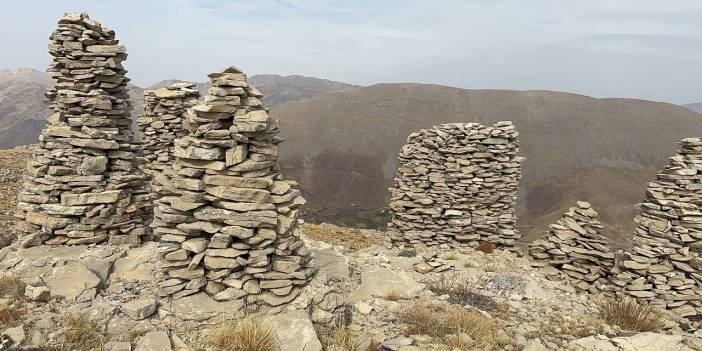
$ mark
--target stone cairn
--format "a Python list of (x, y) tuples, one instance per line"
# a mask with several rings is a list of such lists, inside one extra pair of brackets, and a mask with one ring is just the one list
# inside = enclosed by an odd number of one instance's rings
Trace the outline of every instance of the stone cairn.
[(161, 295), (178, 298), (204, 290), (216, 300), (244, 299), (247, 304), (257, 306), (281, 306), (293, 300), (314, 273), (308, 250), (301, 239), (297, 225), (298, 208), (306, 202), (294, 188), (295, 182), (283, 180), (278, 168), (278, 122), (270, 118), (262, 103), (262, 94), (247, 82), (246, 75), (234, 67), (229, 67), (222, 72), (209, 74), (212, 86), (203, 102), (188, 110), (185, 119), (186, 137), (176, 139), (174, 173), (178, 175), (171, 180), (171, 185), (179, 194), (175, 196), (166, 196), (159, 199), (155, 210), (154, 231), (163, 244), (165, 279), (160, 283)]
[(529, 244), (529, 254), (532, 258), (532, 266), (536, 267), (548, 277), (557, 277), (562, 273), (578, 289), (595, 293), (608, 290), (609, 280), (608, 282), (609, 273), (614, 265), (614, 254), (610, 240), (600, 234), (602, 226), (596, 218), (598, 214), (589, 203), (579, 201), (576, 207), (571, 207), (555, 224), (551, 224), (548, 232), (542, 237)]
[(390, 225), (393, 230), (390, 235), (394, 241), (416, 244), (423, 243), (429, 245), (444, 244), (474, 246), (484, 242), (508, 246), (520, 237), (515, 227), (516, 221), (514, 206), (521, 176), (521, 163), (524, 159), (518, 156), (519, 146), (517, 138), (518, 132), (511, 122), (503, 121), (491, 126), (484, 126), (477, 123), (455, 123), (445, 124), (410, 134), (398, 157), (398, 166), (389, 207), (393, 215)]
[(152, 201), (162, 196), (175, 195), (175, 189), (169, 188), (169, 179), (175, 176), (173, 172), (173, 164), (176, 158), (174, 154), (174, 143), (177, 138), (184, 137), (187, 133), (183, 127), (184, 115), (187, 109), (192, 107), (196, 104), (199, 97), (199, 93), (194, 83), (187, 83), (177, 83), (158, 89), (144, 91), (144, 106), (143, 113), (137, 120), (143, 144), (143, 156), (142, 169), (151, 177), (151, 191)]
[(134, 140), (130, 127), (129, 115), (131, 107), (127, 91), (126, 71), (121, 64), (127, 57), (125, 47), (118, 44), (114, 31), (89, 18), (87, 14), (69, 13), (59, 20), (58, 27), (50, 37), (49, 52), (54, 57), (49, 69), (50, 75), (57, 81), (55, 86), (46, 93), (53, 113), (42, 133), (28, 168), (28, 179), (18, 198), (19, 229), (24, 232), (23, 245), (28, 246), (43, 244), (77, 244), (98, 243), (108, 240), (113, 243), (139, 243), (139, 237), (145, 234), (149, 213), (148, 191), (145, 186), (145, 175), (137, 168), (137, 156), (142, 148)]
[(682, 316), (702, 315), (702, 276), (699, 271), (702, 267), (702, 259), (699, 254), (702, 249), (702, 141), (698, 138), (689, 138), (680, 141), (677, 154), (669, 159), (669, 164), (657, 175), (657, 180), (649, 183), (644, 201), (639, 205), (640, 212), (635, 219), (637, 226), (635, 230), (632, 247), (629, 253), (624, 253), (618, 262), (612, 277), (612, 282), (617, 286), (622, 287), (625, 294), (665, 309), (671, 310)]
[(177, 138), (181, 138), (187, 134), (183, 127), (183, 121), (186, 110), (196, 104), (199, 97), (199, 93), (194, 83), (176, 83), (166, 87), (144, 91), (144, 114), (137, 119), (139, 130), (143, 140), (144, 172), (153, 177), (160, 175), (165, 170), (170, 170), (175, 159), (173, 148), (174, 142)]

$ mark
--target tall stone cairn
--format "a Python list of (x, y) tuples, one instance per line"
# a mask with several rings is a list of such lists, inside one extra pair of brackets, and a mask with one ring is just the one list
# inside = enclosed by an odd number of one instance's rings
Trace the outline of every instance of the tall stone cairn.
[(532, 258), (532, 266), (536, 267), (549, 277), (556, 277), (562, 274), (566, 279), (571, 281), (577, 289), (594, 293), (609, 290), (609, 273), (614, 265), (614, 253), (611, 241), (599, 233), (603, 227), (596, 218), (598, 214), (589, 203), (579, 201), (576, 207), (571, 207), (555, 224), (551, 224), (547, 233), (529, 245), (529, 254)]
[(173, 163), (175, 162), (174, 143), (177, 138), (184, 137), (187, 133), (183, 126), (186, 110), (197, 104), (199, 93), (194, 83), (174, 83), (159, 89), (144, 91), (144, 100), (143, 113), (137, 120), (143, 145), (143, 161), (142, 165), (143, 171), (151, 177), (151, 190), (153, 199), (166, 195), (175, 195), (175, 189), (169, 189), (166, 185), (170, 184), (167, 178), (172, 178)]
[(247, 82), (246, 75), (233, 66), (221, 72), (209, 74), (212, 86), (203, 102), (190, 109), (186, 114), (185, 125), (188, 135), (176, 140), (173, 186), (180, 195), (160, 198), (155, 209), (154, 230), (163, 245), (165, 279), (160, 283), (161, 295), (179, 298), (204, 290), (216, 300), (244, 299), (248, 305), (269, 306), (282, 306), (297, 297), (314, 272), (308, 251), (300, 237), (297, 218), (299, 207), (305, 203), (299, 191), (292, 188), (297, 183), (284, 180), (279, 172), (278, 159), (278, 122), (270, 118), (262, 103), (262, 94)]
[(391, 223), (391, 238), (396, 241), (430, 245), (441, 244), (472, 246), (487, 242), (507, 247), (521, 236), (515, 228), (516, 219), (514, 206), (521, 176), (521, 165), (523, 158), (519, 156), (518, 132), (511, 122), (503, 121), (491, 126), (484, 126), (477, 123), (455, 123), (445, 124), (410, 134), (398, 157), (398, 166), (389, 207), (393, 216)]
[(635, 219), (636, 227), (631, 250), (619, 260), (613, 276), (613, 283), (623, 288), (626, 294), (638, 299), (675, 312), (682, 316), (702, 315), (702, 259), (699, 254), (702, 249), (702, 141), (698, 138), (687, 138), (679, 142), (677, 154), (671, 157), (667, 166), (657, 176), (657, 180), (649, 183), (644, 200), (639, 206), (640, 211)]
[(131, 107), (127, 91), (127, 72), (121, 64), (127, 57), (125, 46), (119, 44), (114, 31), (106, 28), (83, 13), (68, 13), (59, 20), (58, 27), (50, 37), (49, 52), (54, 58), (48, 71), (57, 84), (46, 93), (53, 113), (42, 132), (28, 168), (28, 179), (18, 198), (19, 229), (27, 233), (23, 238), (23, 246), (43, 244), (77, 244), (98, 243), (108, 240), (115, 243), (139, 243), (139, 237), (146, 233), (145, 223), (149, 216), (148, 192), (145, 186), (145, 175), (137, 168), (137, 156), (142, 148), (134, 140), (130, 127), (129, 115)]

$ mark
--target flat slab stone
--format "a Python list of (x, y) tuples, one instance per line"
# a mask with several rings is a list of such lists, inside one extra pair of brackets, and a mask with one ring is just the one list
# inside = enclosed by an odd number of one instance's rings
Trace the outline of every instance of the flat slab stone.
[(187, 296), (170, 302), (169, 309), (174, 313), (177, 318), (184, 320), (204, 321), (216, 317), (225, 317), (233, 314), (240, 310), (243, 306), (243, 302), (236, 300), (219, 302), (212, 299), (205, 292)]
[(165, 331), (152, 331), (143, 336), (139, 341), (135, 347), (135, 351), (172, 351), (170, 339), (168, 335)]
[(91, 271), (84, 265), (78, 262), (74, 262), (54, 269), (51, 273), (47, 274), (45, 280), (50, 290), (51, 296), (64, 298), (71, 301), (88, 301), (95, 297), (97, 289), (101, 282), (100, 278)]
[(389, 269), (377, 266), (369, 266), (361, 276), (361, 285), (355, 291), (350, 294), (348, 298), (350, 302), (355, 302), (372, 297), (384, 297), (390, 292), (396, 292), (405, 298), (410, 298), (420, 292), (423, 288), (423, 284), (418, 283), (405, 272), (396, 272)]
[(280, 349), (280, 351), (298, 351), (302, 350), (309, 351), (323, 351), (321, 342), (319, 340), (313, 325), (307, 314), (304, 310), (289, 311), (265, 318), (269, 322), (276, 332)]
[(348, 259), (338, 252), (332, 249), (315, 249), (311, 250), (313, 257), (313, 265), (321, 272), (325, 273), (329, 277), (339, 280), (350, 277), (349, 263)]

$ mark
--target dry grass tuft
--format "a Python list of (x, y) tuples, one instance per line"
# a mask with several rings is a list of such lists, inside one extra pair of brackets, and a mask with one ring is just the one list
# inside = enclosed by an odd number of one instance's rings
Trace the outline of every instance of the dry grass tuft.
[(446, 260), (456, 260), (458, 259), (458, 255), (456, 253), (450, 252), (445, 254), (444, 254), (442, 258)]
[(207, 336), (207, 343), (211, 346), (218, 350), (255, 351), (277, 351), (278, 349), (276, 334), (274, 329), (258, 315), (252, 314), (237, 322), (231, 321), (224, 322)]
[(102, 350), (103, 345), (107, 342), (108, 336), (102, 332), (100, 326), (95, 322), (80, 314), (65, 314), (62, 318), (60, 322), (62, 329), (57, 336), (55, 350), (64, 351), (85, 351)]
[(499, 326), (497, 322), (484, 316), (478, 312), (453, 305), (433, 303), (417, 303), (398, 315), (400, 322), (406, 324), (406, 335), (424, 334), (439, 338), (447, 338), (446, 342), (450, 342), (450, 335), (465, 333), (475, 340), (479, 345), (488, 346), (486, 345), (504, 346), (511, 342), (498, 334)]
[(461, 305), (470, 305), (485, 311), (489, 311), (494, 308), (496, 303), (494, 299), (488, 296), (474, 292), (478, 280), (466, 276), (462, 276), (455, 274), (442, 274), (429, 277), (426, 283), (428, 289), (438, 295), (449, 295), (449, 302)]
[(14, 327), (21, 324), (21, 320), (23, 315), (24, 315), (24, 311), (12, 306), (0, 306), (0, 327), (5, 328)]
[(599, 304), (600, 310), (600, 317), (606, 322), (611, 325), (616, 325), (623, 329), (640, 332), (651, 332), (660, 330), (664, 324), (663, 315), (654, 308), (650, 306), (640, 305), (633, 299), (626, 298), (619, 300), (606, 299)]
[(13, 299), (16, 300), (20, 300), (24, 298), (25, 287), (26, 285), (19, 278), (9, 275), (0, 276), (0, 297)]
[(402, 294), (399, 290), (393, 289), (389, 290), (388, 290), (385, 295), (385, 299), (389, 301), (398, 301), (402, 299)]
[(372, 237), (365, 234), (361, 231), (357, 229), (351, 228), (340, 227), (328, 224), (317, 225), (315, 224), (305, 223), (302, 227), (303, 233), (308, 237), (314, 240), (328, 243), (334, 245), (341, 245), (350, 249), (355, 250), (366, 248), (381, 242), (379, 238)]

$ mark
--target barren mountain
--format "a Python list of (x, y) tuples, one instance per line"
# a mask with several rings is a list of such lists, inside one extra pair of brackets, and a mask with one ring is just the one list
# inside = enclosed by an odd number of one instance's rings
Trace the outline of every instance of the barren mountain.
[(702, 113), (702, 102), (698, 103), (694, 103), (683, 105), (685, 107), (693, 111), (700, 113)]
[(308, 100), (287, 103), (273, 108), (273, 114), (281, 119), (282, 134), (288, 141), (282, 149), (282, 162), (286, 176), (299, 181), (312, 207), (310, 215), (323, 219), (335, 217), (338, 222), (357, 222), (380, 223), (376, 210), (386, 205), (396, 165), (396, 156), (409, 133), (444, 122), (471, 121), (490, 123), (502, 120), (513, 120), (520, 132), (522, 155), (526, 157), (519, 203), (521, 229), (531, 236), (559, 216), (577, 200), (590, 201), (601, 213), (601, 220), (610, 227), (611, 236), (620, 241), (630, 237), (635, 203), (642, 199), (647, 181), (654, 179), (655, 172), (673, 152), (678, 139), (702, 134), (702, 118), (695, 112), (671, 104), (629, 99), (596, 99), (581, 95), (544, 91), (469, 90), (433, 85), (407, 84), (381, 84), (349, 92)]
[[(34, 143), (45, 124), (45, 120), (50, 113), (44, 101), (44, 93), (53, 83), (46, 73), (35, 69), (23, 68), (16, 70), (0, 70), (0, 148), (7, 148)], [(249, 80), (265, 94), (266, 105), (270, 107), (281, 103), (332, 94), (360, 88), (359, 86), (315, 78), (296, 75), (288, 76), (267, 74), (253, 76)], [(133, 114), (134, 119), (140, 112), (143, 104), (143, 88), (130, 84), (129, 91), (133, 106)], [(161, 81), (146, 88), (154, 89), (183, 81), (172, 79)], [(208, 87), (208, 83), (196, 83), (203, 97)]]
[(44, 102), (44, 93), (53, 83), (46, 73), (31, 69), (19, 69), (17, 70), (0, 70), (0, 148), (6, 148), (35, 142), (37, 136), (49, 114), (48, 108)]

